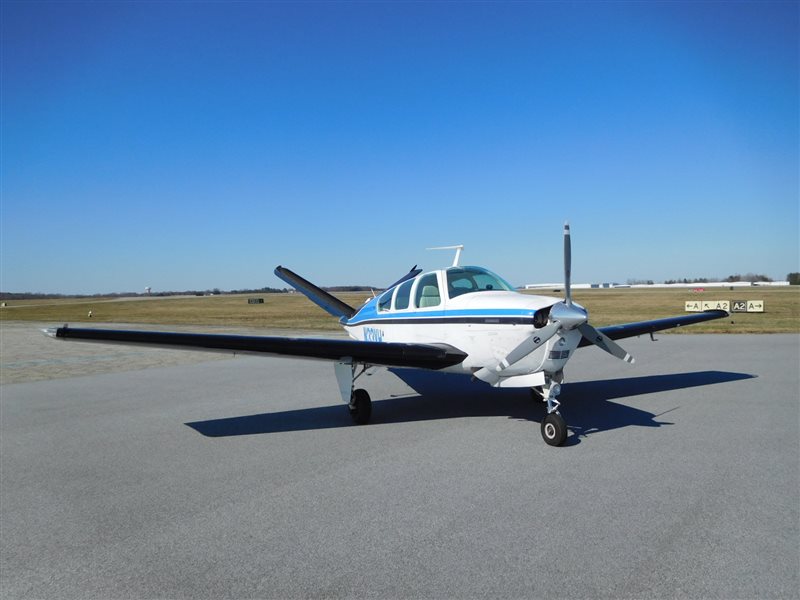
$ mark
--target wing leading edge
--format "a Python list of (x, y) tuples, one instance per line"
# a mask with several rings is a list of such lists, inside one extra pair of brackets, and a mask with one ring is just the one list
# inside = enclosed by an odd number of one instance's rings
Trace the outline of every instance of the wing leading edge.
[(190, 333), (74, 328), (66, 326), (44, 330), (47, 335), (59, 339), (89, 342), (113, 343), (127, 345), (142, 345), (177, 349), (228, 352), (238, 354), (293, 356), (316, 359), (339, 360), (345, 358), (374, 365), (422, 368), (435, 370), (461, 363), (468, 355), (447, 344), (416, 344), (375, 342), (318, 338), (298, 338)]
[[(689, 325), (711, 320), (728, 317), (729, 313), (723, 310), (712, 310), (704, 312), (646, 321), (615, 325), (596, 328), (602, 333), (613, 340), (628, 338), (663, 330)], [(588, 340), (582, 339), (578, 347), (582, 347), (592, 344)]]

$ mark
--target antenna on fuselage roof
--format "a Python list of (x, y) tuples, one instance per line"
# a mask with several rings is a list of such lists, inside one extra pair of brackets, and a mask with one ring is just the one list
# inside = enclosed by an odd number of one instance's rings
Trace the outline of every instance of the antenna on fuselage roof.
[(439, 247), (427, 248), (427, 250), (452, 250), (452, 249), (456, 250), (454, 260), (452, 266), (454, 267), (459, 266), (459, 262), (460, 258), (464, 245), (454, 245), (452, 246), (447, 246)]

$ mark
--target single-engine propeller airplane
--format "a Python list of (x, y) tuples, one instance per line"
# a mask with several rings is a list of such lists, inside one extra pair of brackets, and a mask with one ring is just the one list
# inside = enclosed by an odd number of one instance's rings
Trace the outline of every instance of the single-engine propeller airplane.
[(356, 380), (373, 367), (407, 367), (468, 374), (495, 387), (528, 387), (539, 393), (547, 408), (540, 428), (546, 444), (560, 446), (567, 438), (567, 426), (559, 411), (558, 397), (564, 377), (564, 367), (577, 349), (592, 344), (631, 364), (635, 359), (612, 340), (616, 340), (725, 317), (729, 314), (720, 310), (596, 328), (588, 323), (588, 311), (571, 299), (571, 245), (569, 224), (564, 225), (565, 299), (522, 294), (497, 275), (481, 267), (459, 265), (462, 246), (456, 246), (456, 257), (451, 267), (424, 273), (416, 267), (357, 310), (281, 265), (274, 273), (338, 319), (352, 340), (113, 330), (63, 327), (44, 330), (56, 339), (154, 346), (263, 355), (281, 355), (332, 360), (341, 393), (355, 424), (365, 424), (370, 420), (372, 405), (368, 392), (356, 386)]

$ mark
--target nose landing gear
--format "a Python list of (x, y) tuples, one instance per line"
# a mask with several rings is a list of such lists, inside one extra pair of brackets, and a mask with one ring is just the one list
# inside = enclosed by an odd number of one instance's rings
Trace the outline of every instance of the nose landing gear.
[(560, 392), (560, 383), (563, 379), (563, 374), (560, 372), (552, 377), (547, 375), (545, 385), (541, 388), (541, 393), (547, 404), (547, 413), (541, 423), (541, 433), (544, 440), (548, 445), (555, 446), (559, 446), (563, 444), (567, 436), (567, 427), (565, 421), (558, 411), (560, 404), (557, 399), (557, 396)]

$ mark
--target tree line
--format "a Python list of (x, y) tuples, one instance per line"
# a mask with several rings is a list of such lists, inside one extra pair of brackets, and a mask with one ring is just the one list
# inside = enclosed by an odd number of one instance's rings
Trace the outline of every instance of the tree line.
[[(692, 278), (674, 279), (666, 280), (664, 284), (674, 284), (679, 283), (698, 284), (720, 282), (730, 283), (739, 282), (773, 282), (774, 280), (768, 276), (762, 274), (748, 273), (744, 275), (738, 274), (730, 275), (724, 279), (714, 278)], [(800, 285), (800, 273), (788, 273), (786, 279), (792, 285)]]

